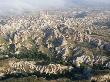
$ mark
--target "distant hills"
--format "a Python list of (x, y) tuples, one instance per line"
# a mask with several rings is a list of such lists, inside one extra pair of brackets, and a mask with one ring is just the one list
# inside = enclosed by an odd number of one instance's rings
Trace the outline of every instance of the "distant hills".
[(38, 1), (40, 0), (30, 0), (32, 1), (28, 0), (0, 0), (0, 15), (11, 14), (16, 14), (14, 13), (20, 14), (21, 12), (28, 11), (43, 9), (50, 9), (59, 8), (57, 9), (61, 8), (76, 7), (82, 7), (80, 8), (84, 7), (86, 8), (88, 7), (97, 9), (95, 8), (99, 8), (110, 9), (110, 1), (108, 0), (45, 0), (47, 1), (43, 0)]

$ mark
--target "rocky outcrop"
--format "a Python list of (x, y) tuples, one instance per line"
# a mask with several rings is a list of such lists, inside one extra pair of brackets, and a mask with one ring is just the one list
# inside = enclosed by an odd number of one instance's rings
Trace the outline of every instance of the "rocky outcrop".
[[(81, 28), (81, 30), (79, 30), (80, 28), (79, 26), (79, 29), (75, 27), (71, 26), (71, 24), (67, 24), (67, 23), (66, 19), (64, 23), (59, 23), (55, 22), (55, 25), (50, 25), (52, 24), (48, 23), (48, 20), (53, 21), (53, 19), (43, 17), (39, 17), (38, 21), (37, 19), (36, 21), (36, 16), (19, 16), (15, 17), (10, 17), (6, 19), (9, 19), (7, 23), (4, 25), (0, 25), (0, 36), (4, 42), (7, 42), (4, 45), (2, 41), (0, 44), (2, 46), (0, 46), (3, 51), (3, 46), (8, 46), (10, 50), (11, 53), (15, 53), (20, 52), (21, 48), (25, 47), (28, 51), (29, 50), (33, 47), (33, 44), (36, 45), (36, 48), (43, 52), (45, 52), (42, 48), (47, 48), (49, 50), (51, 48), (59, 48), (57, 47), (61, 48), (63, 47), (64, 52), (65, 52), (62, 57), (67, 56), (68, 56), (69, 53), (65, 53), (70, 49), (67, 49), (69, 44), (75, 44), (75, 42), (80, 43), (85, 42), (89, 42), (91, 48), (101, 47), (101, 49), (103, 45), (104, 47), (103, 49), (109, 52), (109, 45), (104, 44), (107, 42), (104, 42), (103, 44), (103, 40), (98, 38), (95, 38), (91, 36), (92, 30), (90, 27)], [(72, 25), (73, 24), (76, 22), (75, 19), (69, 19), (67, 18), (70, 21), (71, 20)], [(77, 18), (76, 20), (81, 22), (81, 20), (77, 20)], [(86, 21), (86, 19), (83, 20)], [(58, 52), (60, 51), (55, 51)], [(47, 52), (49, 52), (48, 50)], [(62, 52), (61, 50), (60, 52)]]
[[(43, 56), (44, 57), (45, 56), (45, 60), (56, 63), (56, 62), (61, 63), (65, 63), (63, 65), (59, 64), (40, 65), (36, 65), (35, 62), (22, 61), (22, 60), (18, 62), (14, 61), (9, 63), (9, 69), (6, 70), (7, 74), (18, 73), (27, 72), (25, 73), (30, 73), (37, 72), (47, 74), (55, 74), (62, 73), (63, 71), (71, 69), (73, 65), (79, 68), (83, 65), (92, 66), (90, 67), (98, 66), (96, 65), (101, 66), (100, 65), (105, 68), (110, 68), (109, 57), (110, 49), (109, 30), (100, 28), (103, 26), (98, 26), (93, 22), (103, 21), (103, 19), (108, 19), (108, 15), (101, 14), (101, 16), (94, 12), (88, 13), (91, 14), (83, 17), (85, 18), (76, 17), (72, 15), (71, 17), (67, 16), (70, 15), (68, 11), (67, 12), (63, 11), (59, 14), (59, 12), (55, 11), (54, 15), (50, 14), (47, 14), (44, 12), (38, 14), (40, 15), (36, 15), (14, 16), (3, 18), (1, 18), (0, 27), (0, 52), (1, 58), (16, 57), (16, 58), (22, 55), (20, 59), (24, 58), (22, 57), (30, 59), (28, 57), (35, 59), (38, 58), (40, 61), (40, 58), (35, 56), (41, 56), (41, 53), (46, 55)], [(70, 68), (69, 66), (65, 66), (65, 64), (71, 64)], [(94, 13), (97, 16), (93, 16)], [(0, 75), (3, 75), (2, 71)], [(30, 51), (31, 53), (27, 52)]]
[(110, 74), (106, 74), (108, 75), (101, 75), (95, 76), (91, 78), (91, 81), (100, 82), (109, 82), (110, 80)]
[(109, 67), (109, 62), (105, 62), (109, 59), (107, 57), (103, 56), (91, 56), (93, 57), (85, 55), (80, 55), (82, 56), (74, 57), (73, 58), (73, 64), (74, 64), (79, 67), (80, 67), (81, 63), (82, 64), (93, 66), (98, 65), (102, 65), (102, 67)]
[(7, 75), (13, 75), (13, 73), (16, 77), (16, 74), (19, 74), (17, 73), (22, 74), (34, 74), (32, 73), (36, 74), (40, 74), (39, 73), (42, 75), (43, 74), (49, 74), (47, 75), (51, 74), (55, 75), (60, 74), (65, 74), (63, 73), (68, 72), (72, 70), (74, 68), (71, 66), (65, 66), (60, 64), (56, 64), (42, 65), (38, 65), (33, 61), (24, 61), (20, 60), (22, 61), (9, 61), (9, 64), (7, 65), (9, 65), (7, 69), (5, 69), (5, 67), (0, 68), (0, 76), (1, 78), (6, 76)]

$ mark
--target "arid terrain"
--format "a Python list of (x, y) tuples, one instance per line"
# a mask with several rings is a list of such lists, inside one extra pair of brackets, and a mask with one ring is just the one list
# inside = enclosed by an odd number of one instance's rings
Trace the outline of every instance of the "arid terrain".
[[(108, 10), (102, 10), (86, 9), (70, 8), (68, 9), (50, 10), (46, 10), (36, 11), (31, 13), (19, 15), (0, 16), (0, 80), (4, 82), (12, 82), (11, 79), (15, 82), (22, 82), (21, 77), (24, 78), (24, 82), (31, 77), (32, 79), (31, 81), (29, 80), (25, 82), (41, 82), (39, 78), (42, 78), (42, 82), (49, 82), (53, 81), (51, 82), (72, 82), (76, 81), (81, 80), (85, 82), (85, 80), (95, 82), (109, 82), (110, 80), (110, 11)], [(13, 78), (17, 78), (19, 80), (14, 81)], [(65, 81), (64, 81), (60, 79), (65, 78)], [(33, 77), (34, 75), (34, 80), (33, 81)]]

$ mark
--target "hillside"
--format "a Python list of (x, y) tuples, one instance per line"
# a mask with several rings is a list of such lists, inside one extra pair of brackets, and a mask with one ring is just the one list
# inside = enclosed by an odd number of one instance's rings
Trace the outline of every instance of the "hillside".
[[(51, 69), (57, 67), (57, 64), (63, 67), (64, 65), (64, 69), (59, 67), (60, 72), (59, 70), (52, 72), (45, 72), (48, 74), (53, 73), (57, 74), (57, 71), (61, 73), (62, 74), (60, 71), (67, 69), (66, 72), (68, 71), (70, 73), (74, 73), (74, 69), (79, 68), (83, 69), (83, 74), (81, 75), (85, 74), (85, 77), (79, 76), (83, 79), (88, 79), (91, 72), (86, 70), (90, 69), (95, 70), (109, 70), (110, 68), (110, 16), (110, 11), (92, 10), (72, 9), (68, 9), (70, 10), (52, 10), (38, 11), (31, 14), (24, 15), (8, 16), (3, 17), (5, 16), (0, 17), (0, 60), (2, 61), (3, 65), (1, 65), (0, 70), (0, 76), (5, 75), (5, 71), (7, 74), (20, 73), (24, 72), (29, 73), (32, 71), (32, 73), (37, 71), (37, 64), (39, 67), (39, 64), (35, 63), (34, 64), (29, 61), (39, 62), (43, 65), (39, 69), (40, 72), (42, 68), (42, 70), (41, 77), (43, 72), (44, 74), (46, 69)], [(6, 71), (8, 64), (10, 69)], [(4, 61), (8, 62), (6, 66)], [(27, 62), (26, 65), (22, 62)], [(31, 67), (27, 69), (25, 66), (29, 67)], [(14, 65), (10, 65), (11, 62)], [(9, 61), (12, 60), (14, 61)], [(29, 72), (27, 71), (30, 70)], [(6, 72), (9, 71), (11, 72)], [(88, 76), (86, 75), (89, 74)]]

